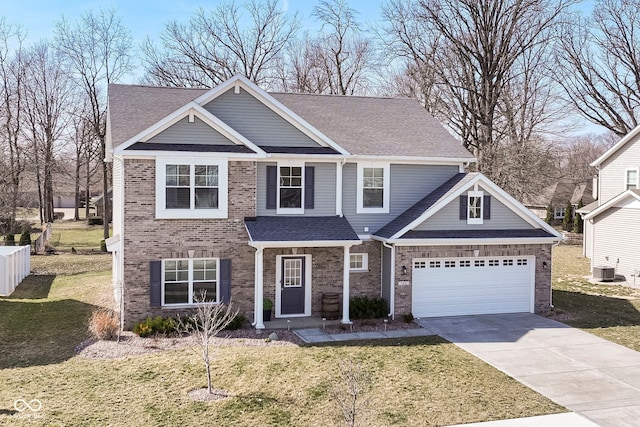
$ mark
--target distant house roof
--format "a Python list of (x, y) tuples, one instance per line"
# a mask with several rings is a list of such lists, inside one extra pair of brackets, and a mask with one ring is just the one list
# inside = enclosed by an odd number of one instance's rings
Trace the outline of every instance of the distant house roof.
[(352, 241), (357, 244), (361, 241), (345, 217), (331, 216), (326, 217), (288, 216), (261, 216), (253, 218), (245, 218), (245, 225), (250, 236), (251, 242), (305, 242), (338, 241)]
[[(434, 118), (414, 99), (303, 94), (271, 93), (272, 97), (351, 154), (363, 156), (386, 156), (438, 158), (472, 162), (476, 159)], [(111, 146), (115, 148), (152, 126), (183, 106), (205, 95), (210, 89), (173, 88), (112, 84), (109, 87), (109, 109)], [(321, 153), (299, 153), (304, 154), (336, 154), (335, 150), (327, 151), (325, 146)], [(278, 153), (275, 149), (266, 152)]]
[(577, 184), (560, 181), (544, 188), (539, 194), (528, 197), (524, 202), (524, 205), (531, 208), (535, 207), (540, 208), (546, 208), (550, 203), (555, 207), (564, 207), (570, 201), (572, 205), (578, 205), (581, 199), (584, 204), (589, 204), (595, 200), (592, 195), (592, 181)]

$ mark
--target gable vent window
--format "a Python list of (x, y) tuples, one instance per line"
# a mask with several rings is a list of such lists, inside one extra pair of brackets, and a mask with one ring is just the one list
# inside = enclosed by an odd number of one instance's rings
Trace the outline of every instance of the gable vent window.
[(467, 224), (483, 224), (483, 221), (491, 219), (491, 196), (483, 194), (483, 191), (470, 191), (465, 195), (460, 195), (460, 220), (466, 220)]

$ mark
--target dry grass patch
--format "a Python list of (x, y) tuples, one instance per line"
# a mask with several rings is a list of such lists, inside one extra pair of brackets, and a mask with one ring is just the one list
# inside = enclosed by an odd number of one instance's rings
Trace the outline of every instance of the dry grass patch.
[[(369, 426), (405, 425), (441, 425), (545, 414), (564, 411), (560, 407), (451, 344), (435, 337), (377, 341), (315, 347), (222, 347), (214, 363), (214, 387), (229, 391), (229, 397), (219, 401), (205, 403), (193, 401), (187, 394), (206, 385), (203, 365), (196, 355), (186, 349), (109, 361), (88, 360), (77, 357), (54, 365), (1, 370), (0, 380), (4, 385), (0, 393), (0, 402), (12, 402), (18, 397), (42, 400), (43, 422), (70, 425), (179, 425), (183, 426), (218, 425), (254, 426), (259, 425), (298, 426), (339, 425), (340, 415), (329, 397), (331, 387), (338, 379), (337, 364), (342, 360), (358, 360), (372, 375), (372, 388), (367, 396), (370, 400)], [(9, 414), (0, 415), (0, 423), (9, 421), (17, 425), (32, 425)]]
[(590, 274), (590, 261), (582, 255), (582, 248), (574, 246), (559, 246), (553, 249), (553, 273), (552, 271), (553, 303), (557, 312), (564, 314), (570, 314), (564, 322), (572, 326), (581, 328), (593, 334), (640, 352), (640, 290), (612, 283), (590, 283), (587, 279)]

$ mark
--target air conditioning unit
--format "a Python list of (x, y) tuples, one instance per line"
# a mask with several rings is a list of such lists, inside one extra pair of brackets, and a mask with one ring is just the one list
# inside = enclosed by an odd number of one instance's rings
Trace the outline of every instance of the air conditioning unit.
[(614, 280), (615, 276), (615, 268), (608, 266), (598, 266), (593, 268), (593, 275), (594, 279), (604, 282), (609, 282)]

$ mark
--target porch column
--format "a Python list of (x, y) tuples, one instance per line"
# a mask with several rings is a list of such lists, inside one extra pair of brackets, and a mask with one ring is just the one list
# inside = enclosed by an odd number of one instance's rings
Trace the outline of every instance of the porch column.
[(263, 248), (256, 248), (255, 259), (255, 302), (254, 306), (255, 314), (255, 329), (265, 329), (263, 318)]
[(344, 246), (344, 255), (343, 282), (343, 314), (341, 322), (343, 324), (350, 324), (351, 322), (349, 318), (349, 296), (350, 290), (349, 281), (350, 251), (350, 246)]

